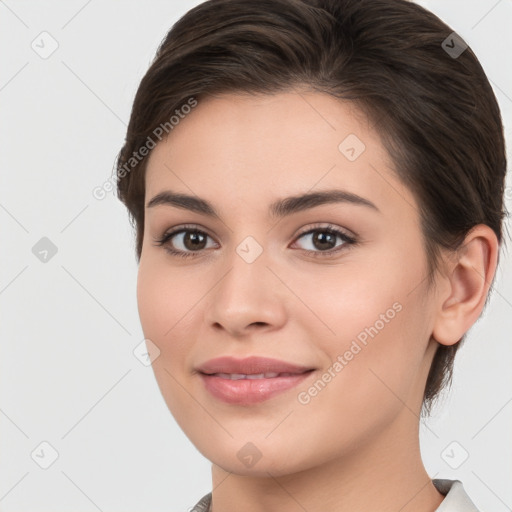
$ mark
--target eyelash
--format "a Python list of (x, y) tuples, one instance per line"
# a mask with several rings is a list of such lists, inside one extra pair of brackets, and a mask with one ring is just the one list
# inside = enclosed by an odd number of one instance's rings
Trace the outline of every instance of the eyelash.
[[(345, 243), (339, 247), (325, 251), (318, 251), (304, 250), (306, 254), (315, 257), (328, 257), (332, 256), (345, 248), (357, 245), (358, 241), (355, 237), (350, 236), (336, 228), (329, 223), (327, 226), (315, 226), (306, 231), (299, 234), (296, 239), (298, 239), (306, 235), (317, 232), (327, 233), (339, 236)], [(202, 250), (186, 252), (174, 249), (167, 245), (174, 235), (184, 232), (188, 232), (197, 233), (209, 236), (206, 232), (199, 230), (194, 225), (185, 225), (170, 232), (164, 234), (161, 238), (155, 239), (155, 246), (164, 246), (165, 250), (173, 256), (184, 258), (195, 257), (197, 253), (203, 252)]]

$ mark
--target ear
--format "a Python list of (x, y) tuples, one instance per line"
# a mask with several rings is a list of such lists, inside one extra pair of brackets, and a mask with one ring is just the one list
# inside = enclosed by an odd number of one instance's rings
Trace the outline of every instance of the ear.
[(488, 225), (479, 224), (470, 230), (457, 254), (446, 264), (445, 274), (440, 278), (444, 285), (437, 287), (442, 291), (439, 295), (439, 300), (432, 335), (442, 345), (455, 345), (476, 321), (482, 312), (497, 267), (499, 244), (496, 235)]

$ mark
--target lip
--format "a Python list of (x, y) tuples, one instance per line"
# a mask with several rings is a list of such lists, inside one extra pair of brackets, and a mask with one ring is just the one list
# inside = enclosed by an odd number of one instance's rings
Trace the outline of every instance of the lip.
[(271, 358), (255, 356), (239, 359), (229, 356), (225, 356), (209, 360), (198, 367), (197, 370), (204, 374), (224, 373), (237, 374), (245, 374), (250, 375), (273, 372), (276, 373), (286, 373), (301, 374), (314, 368), (307, 366), (299, 365), (284, 361)]
[[(207, 390), (215, 397), (229, 404), (248, 405), (260, 403), (293, 388), (313, 374), (314, 368), (309, 367), (269, 358), (253, 356), (243, 359), (237, 359), (228, 356), (209, 360), (198, 368), (202, 382)], [(233, 380), (219, 374), (240, 374), (253, 375), (269, 373), (284, 373), (292, 375), (270, 377), (266, 378)]]

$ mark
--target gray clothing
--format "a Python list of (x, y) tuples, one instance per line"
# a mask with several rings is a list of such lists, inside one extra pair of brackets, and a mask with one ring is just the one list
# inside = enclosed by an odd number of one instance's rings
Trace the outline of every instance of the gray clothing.
[[(477, 508), (471, 500), (465, 490), (461, 481), (457, 480), (441, 479), (432, 479), (433, 483), (439, 492), (445, 496), (445, 497), (435, 512), (479, 512)], [(211, 503), (212, 493), (210, 492), (203, 496), (199, 502), (198, 502), (190, 512), (211, 512)]]

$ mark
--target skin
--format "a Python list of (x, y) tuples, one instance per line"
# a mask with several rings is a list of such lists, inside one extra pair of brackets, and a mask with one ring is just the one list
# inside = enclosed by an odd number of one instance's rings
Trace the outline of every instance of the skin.
[[(416, 199), (393, 173), (393, 165), (371, 125), (354, 106), (317, 92), (291, 92), (272, 95), (225, 94), (203, 100), (151, 153), (146, 174), (146, 202), (165, 189), (209, 199), (221, 216), (217, 219), (167, 204), (146, 208), (144, 240), (138, 275), (137, 300), (144, 335), (161, 350), (152, 366), (166, 404), (189, 439), (212, 464), (213, 512), (304, 511), (351, 512), (361, 510), (433, 512), (443, 500), (422, 464), (419, 443), (419, 418), (426, 378), (438, 343), (454, 345), (480, 316), (496, 268), (498, 243), (491, 229), (481, 224), (472, 230), (459, 254), (446, 255), (434, 289), (427, 289), (426, 265)], [(241, 357), (256, 354), (317, 368), (303, 384), (257, 405), (231, 405), (220, 401), (206, 391), (195, 367), (221, 354)], [(380, 211), (350, 203), (325, 204), (278, 220), (270, 218), (267, 207), (274, 200), (302, 193), (336, 188), (353, 192), (373, 202)], [(297, 395), (318, 380), (364, 329), (372, 325), (397, 302), (402, 308), (308, 404), (299, 403)], [(154, 241), (181, 224), (192, 224), (209, 235), (192, 258), (178, 258)], [(319, 233), (328, 224), (357, 238), (359, 244), (351, 246), (338, 237), (327, 247), (302, 233), (320, 223)], [(355, 161), (349, 161), (337, 147), (348, 134), (355, 134), (367, 147)], [(254, 262), (248, 264), (235, 250), (250, 235), (264, 250)], [(262, 456), (251, 468), (236, 455), (250, 441)], [(167, 243), (178, 250), (193, 252), (182, 231)], [(335, 246), (342, 249), (328, 257), (313, 257), (305, 251), (324, 252)]]

